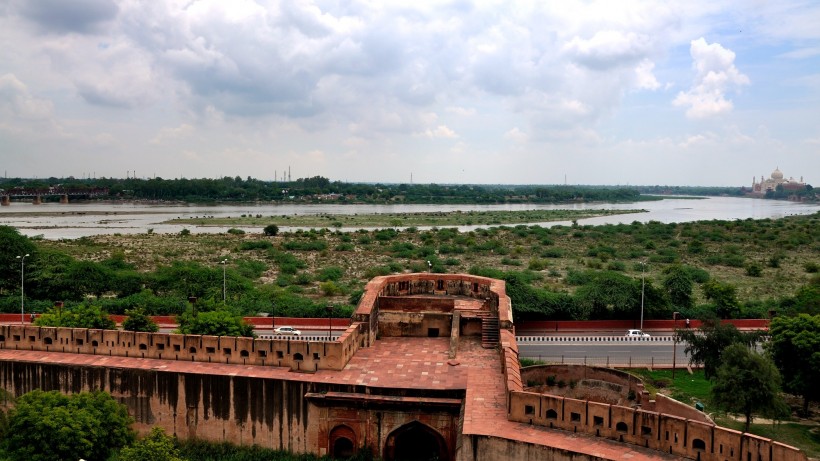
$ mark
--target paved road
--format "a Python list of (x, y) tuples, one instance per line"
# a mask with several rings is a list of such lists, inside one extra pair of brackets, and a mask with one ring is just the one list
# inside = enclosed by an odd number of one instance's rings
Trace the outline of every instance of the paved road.
[[(554, 363), (583, 364), (602, 366), (632, 366), (671, 367), (673, 363), (673, 349), (674, 343), (670, 341), (574, 341), (534, 341), (518, 340), (519, 357)], [(677, 343), (675, 365), (679, 367), (685, 367), (688, 363), (688, 358), (683, 352), (685, 344)]]

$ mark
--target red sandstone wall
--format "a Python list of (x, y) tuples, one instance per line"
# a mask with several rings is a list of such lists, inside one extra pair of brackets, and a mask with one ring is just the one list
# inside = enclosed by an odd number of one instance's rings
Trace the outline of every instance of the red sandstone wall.
[(342, 369), (366, 336), (364, 329), (359, 326), (346, 330), (344, 341), (314, 341), (279, 339), (261, 339), (121, 331), (43, 327), (20, 325), (0, 325), (0, 348), (74, 353), (217, 363), (269, 366), (285, 366), (298, 371), (315, 371), (319, 369)]
[(749, 459), (764, 461), (806, 461), (807, 457), (803, 452), (768, 439), (723, 428), (709, 424), (660, 413), (625, 407), (578, 400), (545, 394), (511, 391), (509, 398), (509, 420), (595, 435), (650, 448), (684, 457), (706, 461), (744, 460)]
[(389, 310), (405, 312), (433, 312), (452, 313), (455, 305), (455, 298), (435, 298), (431, 297), (421, 298), (383, 296), (379, 298), (379, 304), (380, 312), (389, 311)]
[(318, 426), (309, 422), (318, 420), (317, 409), (303, 397), (312, 385), (307, 382), (263, 379), (224, 375), (193, 374), (148, 370), (74, 366), (61, 364), (9, 362), (0, 362), (0, 386), (17, 396), (35, 389), (56, 390), (66, 393), (97, 390), (104, 390), (128, 406), (129, 412), (136, 420), (135, 428), (144, 435), (155, 425), (182, 439), (196, 438), (217, 442), (227, 442), (300, 452), (317, 453)]

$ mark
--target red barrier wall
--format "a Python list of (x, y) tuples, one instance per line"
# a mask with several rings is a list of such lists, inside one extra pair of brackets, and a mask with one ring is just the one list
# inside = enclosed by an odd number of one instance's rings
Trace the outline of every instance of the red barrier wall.
[[(620, 330), (635, 329), (639, 327), (639, 320), (599, 320), (597, 321), (533, 321), (517, 322), (516, 327), (516, 334), (546, 334), (556, 332), (602, 330)], [(276, 317), (275, 324), (279, 326), (284, 325), (314, 329), (326, 328), (328, 324), (328, 318), (298, 318)], [(683, 328), (686, 320), (680, 319), (676, 322), (669, 320), (644, 320), (644, 330), (671, 330), (675, 328)], [(769, 319), (734, 319), (722, 321), (733, 324), (740, 329), (768, 329)], [(245, 322), (262, 328), (272, 325), (272, 317), (244, 317)], [(0, 314), (0, 323), (20, 323), (20, 314), (7, 314)], [(160, 325), (175, 325), (176, 321), (174, 316), (151, 316)], [(332, 325), (333, 329), (346, 328), (351, 324), (350, 319), (332, 318)], [(119, 324), (125, 319), (125, 315), (114, 315), (110, 317)], [(690, 323), (690, 328), (697, 328), (701, 326), (701, 321), (692, 319)], [(30, 314), (25, 314), (24, 319), (25, 324), (30, 322)]]
[[(613, 330), (637, 329), (640, 325), (639, 320), (594, 320), (592, 321), (533, 321), (517, 322), (516, 327), (516, 334), (543, 334), (566, 331)], [(685, 327), (685, 319), (674, 320), (644, 320), (643, 329), (648, 331), (655, 330), (668, 330)], [(722, 322), (734, 324), (738, 329), (768, 329), (769, 319), (733, 319)], [(690, 318), (690, 328), (699, 328), (703, 322)]]

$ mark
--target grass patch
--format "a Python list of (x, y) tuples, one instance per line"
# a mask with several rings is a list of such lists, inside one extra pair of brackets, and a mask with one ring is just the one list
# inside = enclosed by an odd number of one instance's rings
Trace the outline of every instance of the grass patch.
[[(634, 369), (628, 371), (642, 378), (648, 389), (651, 387), (656, 390), (660, 387), (667, 388), (671, 397), (679, 401), (692, 405), (697, 401), (704, 403), (708, 408), (711, 402), (710, 391), (711, 393), (712, 383), (704, 378), (703, 370), (695, 370), (694, 374), (690, 374), (685, 370), (677, 370), (673, 379), (671, 370), (655, 370), (651, 371), (644, 369)], [(655, 383), (665, 383), (659, 386)]]

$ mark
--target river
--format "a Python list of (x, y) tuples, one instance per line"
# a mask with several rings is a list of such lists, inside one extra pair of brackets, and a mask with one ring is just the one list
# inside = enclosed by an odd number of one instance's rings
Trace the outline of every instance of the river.
[[(128, 234), (145, 233), (151, 230), (156, 233), (177, 233), (186, 228), (195, 233), (221, 233), (227, 231), (230, 226), (220, 227), (201, 226), (163, 223), (169, 219), (211, 216), (216, 217), (235, 217), (248, 215), (268, 217), (285, 232), (300, 229), (282, 225), (282, 216), (308, 214), (355, 214), (472, 211), (496, 211), (562, 209), (579, 210), (598, 209), (617, 210), (644, 209), (644, 213), (616, 215), (579, 219), (577, 223), (593, 225), (656, 221), (664, 223), (675, 223), (705, 220), (723, 220), (781, 218), (792, 215), (805, 215), (820, 211), (820, 205), (761, 199), (726, 197), (709, 197), (701, 199), (672, 198), (656, 201), (628, 203), (587, 203), (554, 205), (534, 204), (460, 205), (437, 205), (295, 204), (187, 205), (95, 202), (71, 204), (46, 203), (38, 205), (16, 202), (0, 208), (0, 224), (15, 227), (24, 235), (39, 236), (48, 239), (69, 239), (102, 234)], [(543, 223), (530, 223), (544, 226), (569, 225), (569, 221)], [(460, 226), (459, 230), (466, 231), (485, 226)], [(248, 232), (260, 233), (260, 228), (241, 228)]]

